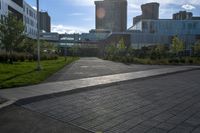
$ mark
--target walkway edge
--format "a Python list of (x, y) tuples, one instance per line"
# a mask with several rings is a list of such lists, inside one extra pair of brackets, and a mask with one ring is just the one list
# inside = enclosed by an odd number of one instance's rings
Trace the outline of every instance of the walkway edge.
[(34, 102), (36, 102), (48, 99), (62, 96), (66, 95), (70, 95), (75, 93), (79, 93), (84, 91), (88, 91), (96, 89), (99, 89), (111, 86), (120, 84), (122, 82), (124, 83), (125, 82), (135, 81), (148, 79), (150, 78), (154, 78), (162, 76), (170, 75), (180, 73), (192, 71), (196, 70), (200, 70), (200, 68), (192, 68), (192, 69), (177, 71), (169, 73), (162, 74), (158, 75), (156, 75), (145, 77), (132, 79), (124, 81), (115, 82), (110, 83), (106, 84), (102, 84), (98, 85), (85, 87), (79, 88), (74, 89), (60, 92), (56, 92), (54, 93), (48, 94), (37, 96), (21, 99), (20, 99), (15, 102), (14, 103), (18, 105), (23, 105), (28, 104)]

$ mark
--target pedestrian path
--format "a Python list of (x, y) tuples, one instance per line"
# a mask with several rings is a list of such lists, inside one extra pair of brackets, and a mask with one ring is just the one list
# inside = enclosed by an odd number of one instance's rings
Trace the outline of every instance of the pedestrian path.
[(16, 101), (22, 99), (30, 98), (32, 97), (48, 95), (52, 94), (56, 94), (65, 92), (80, 91), (84, 91), (85, 88), (92, 87), (102, 85), (115, 83), (132, 80), (137, 79), (145, 78), (149, 77), (162, 75), (180, 72), (184, 71), (188, 71), (192, 70), (199, 69), (200, 67), (196, 66), (176, 66), (178, 67), (168, 68), (154, 69), (150, 70), (135, 72), (117, 74), (111, 75), (88, 78), (73, 80), (56, 82), (46, 83), (30, 86), (11, 89), (0, 90), (0, 97), (2, 97), (10, 100), (11, 101)]

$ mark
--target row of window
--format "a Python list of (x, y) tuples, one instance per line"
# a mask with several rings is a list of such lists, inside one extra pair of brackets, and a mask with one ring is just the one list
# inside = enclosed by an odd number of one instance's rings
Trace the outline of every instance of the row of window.
[(32, 36), (36, 36), (37, 34), (37, 30), (36, 30), (32, 28), (28, 28), (26, 25), (25, 32), (29, 34), (28, 35)]
[(23, 10), (24, 12), (25, 13), (31, 17), (35, 19), (37, 18), (36, 15), (37, 17), (36, 13), (33, 12), (35, 11), (33, 11), (27, 7), (26, 8), (24, 4)]
[(36, 23), (31, 19), (28, 17), (24, 16), (24, 20), (25, 24), (28, 24), (32, 26), (33, 27), (37, 28), (37, 23)]
[(161, 29), (159, 28), (170, 30), (168, 29), (172, 30), (175, 26), (180, 29), (185, 30), (196, 30), (198, 28), (198, 24), (200, 23), (196, 22), (190, 22), (184, 23), (186, 22), (176, 23), (156, 23), (152, 22), (148, 23), (149, 22), (143, 22), (142, 25), (143, 29), (148, 29), (157, 28)]

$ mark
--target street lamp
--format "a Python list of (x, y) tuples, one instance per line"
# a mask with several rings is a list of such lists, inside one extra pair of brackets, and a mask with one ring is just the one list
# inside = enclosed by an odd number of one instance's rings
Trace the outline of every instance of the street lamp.
[(37, 68), (36, 68), (39, 72), (41, 70), (40, 57), (40, 22), (39, 9), (39, 0), (37, 0), (36, 5), (37, 3), (37, 57), (38, 55), (37, 60)]

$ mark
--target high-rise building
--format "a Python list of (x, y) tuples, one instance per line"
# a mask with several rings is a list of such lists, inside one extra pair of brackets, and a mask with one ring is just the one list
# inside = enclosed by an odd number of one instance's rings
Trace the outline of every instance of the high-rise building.
[(159, 5), (160, 7), (159, 3), (153, 2), (152, 3), (148, 3), (144, 4), (141, 6), (142, 14), (142, 15), (137, 16), (133, 18), (133, 25), (135, 25), (139, 22), (144, 19), (157, 20), (159, 19)]
[(151, 3), (144, 4), (141, 6), (142, 12), (142, 19), (150, 19), (155, 20), (159, 19), (159, 3), (153, 2)]
[(173, 19), (176, 20), (191, 20), (193, 16), (193, 13), (191, 12), (184, 11), (180, 11), (180, 12), (173, 14)]
[(43, 31), (47, 32), (51, 32), (51, 19), (48, 13), (49, 12), (40, 12), (40, 30)]
[(96, 29), (100, 29), (111, 30), (113, 32), (122, 32), (127, 30), (127, 0), (106, 0), (102, 1), (95, 1), (96, 9)]

